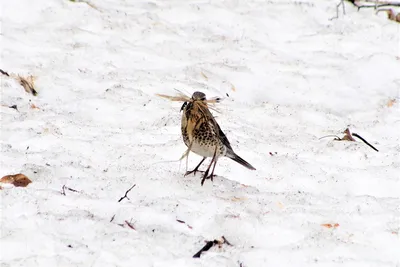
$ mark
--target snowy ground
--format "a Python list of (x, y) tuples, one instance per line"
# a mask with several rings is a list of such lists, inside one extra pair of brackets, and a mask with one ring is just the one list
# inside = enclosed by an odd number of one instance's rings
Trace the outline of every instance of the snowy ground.
[[(29, 176), (33, 182), (27, 187), (1, 190), (1, 230), (0, 257), (2, 266), (96, 266), (184, 267), (195, 266), (261, 267), (266, 266), (400, 266), (400, 24), (388, 20), (385, 14), (375, 15), (372, 9), (358, 11), (350, 5), (346, 6), (347, 15), (334, 21), (336, 1), (237, 1), (176, 0), (136, 1), (109, 0), (92, 2), (97, 9), (86, 4), (60, 0), (48, 1), (13, 0), (2, 2), (1, 68), (12, 73), (37, 75), (38, 97), (29, 96), (14, 80), (1, 76), (1, 176), (21, 172)], [(220, 160), (216, 169), (217, 179), (200, 187), (201, 175), (184, 177), (185, 163), (177, 161), (186, 149), (180, 135), (180, 104), (156, 97), (154, 93), (175, 94), (174, 88), (189, 94), (199, 89), (209, 96), (224, 96), (217, 119), (237, 153), (258, 169), (251, 171), (226, 158)], [(334, 142), (331, 138), (317, 139), (328, 134), (340, 134), (347, 126), (381, 150), (377, 153), (361, 142)], [(213, 248), (199, 259), (191, 258), (205, 243), (223, 235), (234, 245)], [(189, 168), (194, 167), (201, 158), (190, 154)], [(117, 202), (134, 183), (127, 199)], [(79, 191), (66, 190), (64, 196), (60, 193), (63, 185)], [(339, 227), (327, 228), (321, 224), (335, 224)], [(30, 109), (30, 99), (39, 109)], [(19, 111), (5, 107), (17, 104)], [(125, 221), (130, 222), (136, 230), (129, 228)], [(393, 106), (386, 105), (395, 98)]]

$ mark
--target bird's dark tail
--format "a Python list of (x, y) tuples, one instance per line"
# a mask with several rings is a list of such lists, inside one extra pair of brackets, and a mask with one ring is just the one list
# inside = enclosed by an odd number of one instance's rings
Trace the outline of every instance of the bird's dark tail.
[(236, 154), (232, 151), (228, 152), (226, 156), (233, 160), (249, 169), (254, 170), (256, 170), (253, 166)]

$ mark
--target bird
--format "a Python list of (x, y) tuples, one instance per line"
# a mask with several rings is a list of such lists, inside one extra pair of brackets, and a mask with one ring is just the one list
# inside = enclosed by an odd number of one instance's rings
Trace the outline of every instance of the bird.
[[(253, 166), (235, 153), (228, 139), (211, 113), (207, 104), (212, 101), (207, 101), (206, 95), (202, 92), (197, 91), (192, 94), (190, 101), (184, 102), (181, 108), (182, 115), (181, 122), (181, 131), (184, 143), (188, 148), (187, 153), (191, 151), (203, 157), (199, 164), (192, 170), (185, 173), (186, 176), (192, 173), (195, 175), (199, 168), (206, 158), (210, 157), (212, 158), (210, 164), (204, 173), (201, 183), (203, 186), (205, 179), (210, 179), (213, 181), (215, 167), (217, 162), (220, 157), (227, 157), (233, 160), (251, 170), (256, 170)], [(211, 173), (209, 174), (211, 167), (212, 167)]]

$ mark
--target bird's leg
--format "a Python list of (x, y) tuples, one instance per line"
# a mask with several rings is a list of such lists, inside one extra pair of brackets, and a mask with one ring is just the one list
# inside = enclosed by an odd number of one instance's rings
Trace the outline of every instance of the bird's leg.
[(215, 166), (216, 168), (217, 158), (215, 158), (214, 163), (214, 165), (210, 176), (208, 177), (207, 178), (207, 179), (211, 179), (211, 181), (213, 181)]
[(206, 158), (207, 157), (203, 157), (203, 158), (197, 166), (191, 171), (187, 171), (184, 176), (186, 176), (192, 173), (194, 173), (194, 176), (198, 170), (198, 169), (202, 163), (203, 163)]
[[(216, 158), (217, 146), (215, 150), (215, 151), (209, 166), (205, 172), (202, 179), (201, 184), (203, 186), (205, 179), (210, 179), (210, 178), (212, 179), (213, 178), (213, 174), (215, 167), (216, 162)], [(210, 169), (213, 163), (214, 163), (214, 167), (211, 175), (209, 177), (208, 174)]]

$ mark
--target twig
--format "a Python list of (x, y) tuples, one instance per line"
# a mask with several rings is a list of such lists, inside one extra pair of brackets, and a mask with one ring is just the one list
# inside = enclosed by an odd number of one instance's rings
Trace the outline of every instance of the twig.
[(182, 224), (185, 224), (189, 229), (193, 229), (193, 227), (189, 225), (184, 221), (182, 220), (176, 219), (176, 221)]
[(127, 195), (136, 185), (135, 183), (133, 186), (126, 191), (124, 196), (119, 199), (118, 202), (121, 202), (123, 199), (128, 198), (126, 199), (130, 200), (127, 196)]
[(333, 140), (338, 141), (357, 141), (352, 137), (354, 136), (358, 138), (364, 142), (366, 144), (376, 151), (379, 152), (376, 148), (366, 141), (366, 140), (356, 133), (351, 133), (349, 129), (350, 128), (346, 128), (346, 130), (342, 133), (346, 134), (341, 138), (340, 138), (334, 135), (329, 135), (324, 137), (333, 136), (337, 137)]
[(17, 105), (12, 105), (8, 107), (16, 110), (19, 112), (18, 107), (17, 109)]
[(376, 148), (366, 141), (366, 140), (356, 133), (353, 133), (353, 136), (358, 137), (360, 139), (366, 144), (376, 151), (379, 152)]
[(115, 216), (115, 214), (114, 214), (111, 219), (110, 222), (112, 222), (114, 220)]
[(134, 230), (136, 230), (134, 226), (129, 222), (126, 220), (125, 219), (125, 223), (129, 226), (128, 227)]
[(222, 241), (220, 241), (216, 239), (212, 241), (207, 241), (206, 245), (193, 256), (193, 258), (200, 258), (200, 257), (202, 253), (203, 252), (207, 251), (214, 246), (217, 245), (228, 244), (226, 245), (232, 246), (232, 244), (228, 242), (224, 236), (222, 236)]
[(336, 135), (327, 135), (325, 136), (324, 136), (320, 138), (319, 139), (319, 140), (327, 137), (337, 137), (335, 138), (339, 139), (341, 138)]
[(65, 186), (64, 184), (62, 188), (61, 194), (65, 196), (66, 195), (65, 190), (68, 190), (74, 192), (79, 192), (79, 191)]
[(0, 69), (0, 73), (9, 77), (10, 76), (7, 72), (2, 70), (3, 69)]
[(17, 105), (13, 105), (9, 106), (4, 104), (1, 104), (1, 106), (14, 109), (18, 111), (19, 112)]
[(202, 252), (208, 251), (209, 249), (215, 245), (219, 244), (219, 241), (217, 240), (213, 240), (215, 241), (208, 241), (204, 247), (193, 256), (193, 258), (200, 258)]

